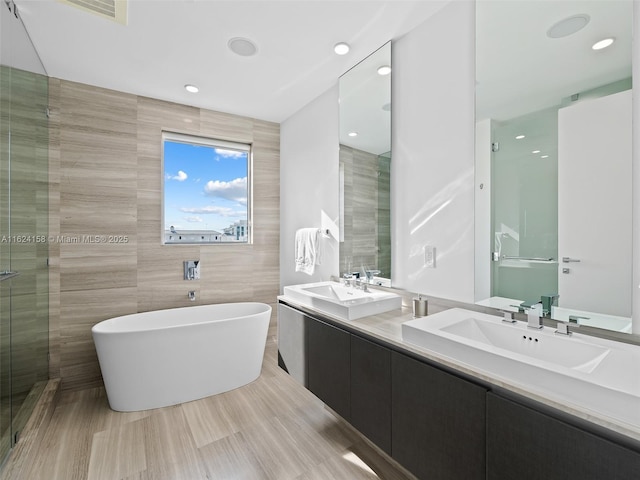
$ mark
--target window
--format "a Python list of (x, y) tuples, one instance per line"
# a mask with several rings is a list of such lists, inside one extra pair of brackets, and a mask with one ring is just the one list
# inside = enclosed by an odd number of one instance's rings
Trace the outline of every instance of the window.
[(207, 138), (164, 132), (162, 138), (163, 178), (164, 189), (163, 200), (163, 244), (226, 243), (251, 243), (250, 192), (250, 166), (251, 152), (250, 145), (216, 140)]

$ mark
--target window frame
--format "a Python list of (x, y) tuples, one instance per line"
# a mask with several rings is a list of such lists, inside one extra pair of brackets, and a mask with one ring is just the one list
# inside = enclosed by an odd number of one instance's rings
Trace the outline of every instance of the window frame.
[[(161, 229), (160, 233), (161, 239), (161, 245), (187, 245), (191, 246), (196, 245), (253, 245), (253, 179), (253, 145), (250, 143), (246, 143), (223, 140), (198, 134), (189, 134), (163, 130), (161, 136)], [(167, 141), (192, 145), (197, 145), (246, 152), (247, 154), (247, 216), (246, 220), (247, 240), (243, 242), (201, 241), (165, 242), (165, 232), (168, 227), (165, 223), (165, 144)]]

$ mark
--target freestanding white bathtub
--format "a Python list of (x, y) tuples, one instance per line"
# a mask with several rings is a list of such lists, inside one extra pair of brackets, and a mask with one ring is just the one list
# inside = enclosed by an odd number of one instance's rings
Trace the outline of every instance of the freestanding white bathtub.
[(173, 405), (228, 391), (250, 383), (260, 375), (272, 307), (266, 304), (247, 302), (176, 308), (122, 316), (100, 322), (91, 328), (110, 407), (117, 411), (137, 411)]

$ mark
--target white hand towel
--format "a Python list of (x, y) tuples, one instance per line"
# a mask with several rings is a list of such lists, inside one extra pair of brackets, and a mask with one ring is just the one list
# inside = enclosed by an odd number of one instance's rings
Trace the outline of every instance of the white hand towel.
[(311, 275), (314, 273), (315, 265), (320, 264), (320, 233), (318, 228), (303, 228), (296, 231), (295, 240), (295, 271), (305, 273)]

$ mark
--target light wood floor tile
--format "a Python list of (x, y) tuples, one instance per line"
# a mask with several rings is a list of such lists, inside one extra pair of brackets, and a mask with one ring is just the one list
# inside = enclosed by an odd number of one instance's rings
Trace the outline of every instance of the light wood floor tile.
[(148, 460), (147, 471), (151, 478), (174, 480), (186, 480), (205, 479), (207, 474), (196, 446), (187, 424), (186, 419), (180, 406), (161, 409), (158, 413), (144, 419), (145, 426), (144, 431), (144, 441)]
[(277, 348), (274, 336), (269, 336), (261, 376), (253, 383), (226, 393), (171, 407), (129, 413), (115, 412), (109, 409), (104, 389), (96, 388), (77, 391), (63, 391), (48, 424), (36, 435), (30, 435), (38, 449), (26, 449), (30, 455), (13, 464), (10, 456), (0, 480), (192, 480), (209, 479), (240, 480), (414, 480), (411, 476), (400, 469), (385, 455), (373, 447), (349, 426), (335, 416), (314, 396), (276, 366)]
[(227, 436), (200, 449), (204, 463), (210, 475), (210, 478), (216, 480), (262, 480), (266, 478), (266, 474), (248, 447), (247, 442), (241, 434)]
[(363, 464), (354, 463), (358, 459), (351, 459), (348, 455), (352, 452), (345, 452), (345, 458), (331, 458), (320, 464), (310, 469), (303, 474), (296, 478), (296, 480), (324, 480), (338, 478), (347, 474), (349, 479), (356, 480), (376, 480), (380, 478), (376, 473), (367, 466)]
[(145, 471), (147, 466), (145, 452), (144, 433), (141, 424), (143, 420), (124, 424), (119, 427), (99, 432), (93, 436), (92, 441), (88, 473), (88, 479), (105, 480), (118, 480)]

